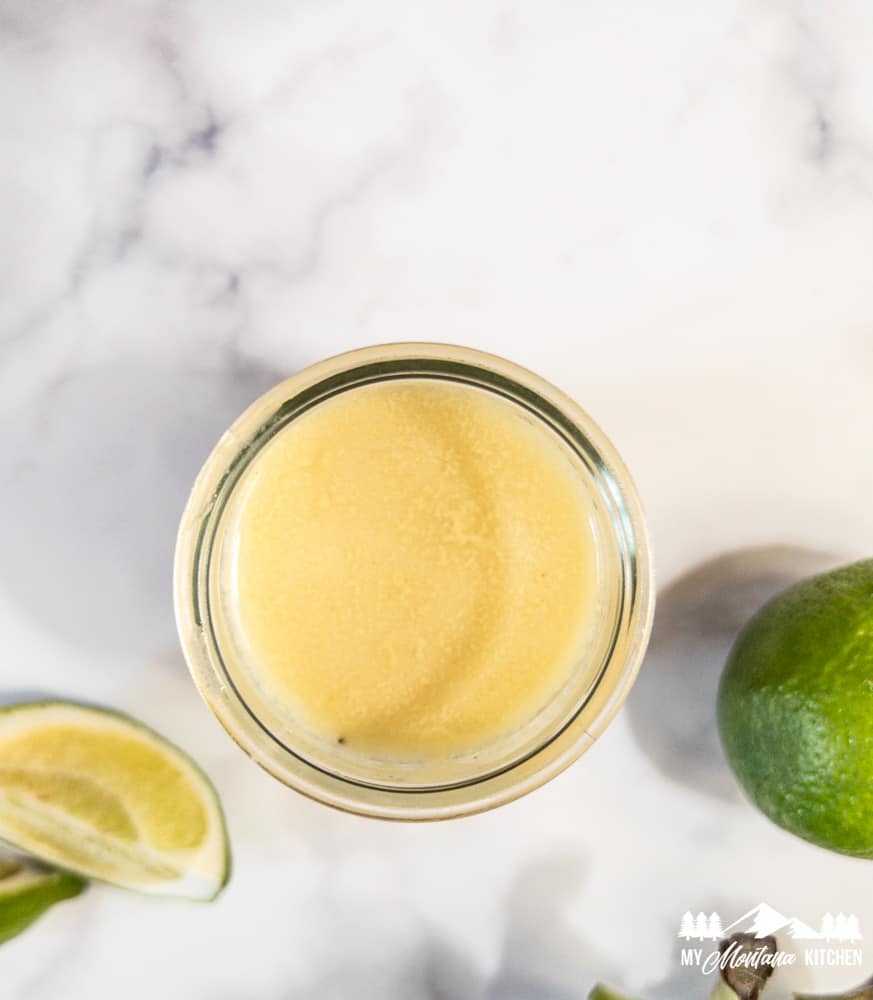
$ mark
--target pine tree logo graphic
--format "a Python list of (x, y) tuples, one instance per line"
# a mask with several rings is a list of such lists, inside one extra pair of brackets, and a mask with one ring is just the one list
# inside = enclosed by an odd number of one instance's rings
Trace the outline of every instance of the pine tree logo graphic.
[(691, 911), (686, 911), (681, 919), (678, 937), (687, 941), (694, 940), (702, 941), (707, 940), (718, 940), (723, 933), (721, 920), (717, 912), (713, 912), (708, 916), (702, 911), (695, 916)]

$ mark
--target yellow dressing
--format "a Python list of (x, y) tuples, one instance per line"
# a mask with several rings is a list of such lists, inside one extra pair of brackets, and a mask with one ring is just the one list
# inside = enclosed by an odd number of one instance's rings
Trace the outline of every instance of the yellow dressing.
[(345, 391), (294, 420), (256, 457), (239, 490), (234, 568), (238, 621), (253, 676), (276, 708), (315, 734), (365, 754), (398, 758), (450, 756), (469, 752), (513, 733), (543, 709), (578, 665), (597, 612), (597, 563), (589, 497), (563, 442), (518, 406), (483, 390), (446, 381), (405, 379)]

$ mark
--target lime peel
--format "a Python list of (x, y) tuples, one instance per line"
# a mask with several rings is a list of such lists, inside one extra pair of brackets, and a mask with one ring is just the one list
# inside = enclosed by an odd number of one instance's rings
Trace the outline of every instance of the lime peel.
[(69, 873), (47, 870), (25, 861), (0, 855), (0, 944), (7, 942), (21, 933), (57, 902), (77, 896), (83, 891), (87, 883), (77, 876)]

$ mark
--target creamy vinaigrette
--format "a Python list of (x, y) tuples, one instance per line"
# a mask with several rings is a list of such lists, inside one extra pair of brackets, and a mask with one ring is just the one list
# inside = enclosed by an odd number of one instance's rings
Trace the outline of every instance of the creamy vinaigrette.
[(388, 758), (444, 757), (468, 753), (511, 734), (537, 715), (579, 667), (597, 615), (597, 564), (591, 501), (560, 438), (515, 404), (475, 387), (434, 379), (402, 379), (346, 390), (295, 419), (257, 455), (240, 488), (233, 572), (238, 622), (254, 679), (276, 709), (323, 738), (368, 755)]

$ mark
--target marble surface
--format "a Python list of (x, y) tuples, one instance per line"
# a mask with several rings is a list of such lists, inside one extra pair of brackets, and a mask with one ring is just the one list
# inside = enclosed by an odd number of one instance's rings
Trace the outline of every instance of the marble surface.
[[(334, 0), (0, 0), (0, 609), (2, 697), (41, 691), (96, 700), (134, 712), (191, 751), (213, 775), (226, 804), (235, 853), (233, 882), (214, 906), (152, 901), (98, 887), (60, 907), (0, 953), (2, 1000), (426, 1000), (579, 1000), (602, 978), (654, 1000), (703, 1000), (707, 984), (678, 964), (677, 924), (686, 908), (737, 915), (760, 900), (814, 923), (824, 910), (857, 912), (869, 938), (863, 969), (820, 973), (819, 986), (843, 986), (873, 972), (873, 865), (821, 852), (773, 828), (739, 797), (713, 737), (714, 680), (732, 633), (767, 593), (810, 569), (873, 552), (873, 67), (873, 9), (866, 1), (720, 0), (675, 3), (341, 2)], [(228, 421), (261, 389), (305, 364), (343, 349), (396, 338), (460, 342), (504, 354), (539, 371), (576, 397), (611, 434), (634, 472), (650, 517), (661, 597), (651, 651), (630, 702), (593, 751), (547, 788), (491, 814), (440, 826), (394, 826), (339, 815), (282, 789), (237, 751), (198, 699), (177, 649), (171, 610), (170, 568), (175, 524), (197, 466)]]

